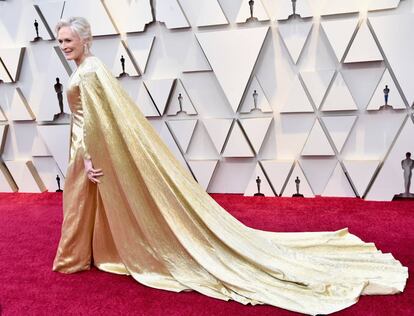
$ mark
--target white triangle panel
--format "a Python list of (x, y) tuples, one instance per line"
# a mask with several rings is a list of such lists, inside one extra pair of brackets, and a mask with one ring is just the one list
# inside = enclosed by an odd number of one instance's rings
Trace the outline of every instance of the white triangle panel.
[(239, 194), (244, 192), (247, 184), (250, 178), (252, 172), (256, 165), (256, 162), (251, 159), (226, 159), (219, 162), (212, 178), (209, 185), (208, 190), (211, 193), (234, 193)]
[(141, 73), (145, 73), (148, 61), (153, 45), (156, 36), (150, 36), (148, 37), (129, 37), (127, 41), (127, 45), (129, 50), (133, 56), (137, 63)]
[[(406, 121), (404, 126), (381, 168), (381, 169), (373, 184), (368, 192), (366, 196), (366, 200), (374, 200), (389, 201), (393, 199), (394, 195), (399, 194), (404, 192), (404, 183), (403, 170), (401, 166), (401, 162), (405, 157), (405, 152), (411, 152), (414, 156), (414, 144), (413, 140), (414, 130), (414, 125), (410, 117)], [(414, 190), (413, 184), (411, 184), (411, 190), (412, 194)], [(412, 155), (411, 159), (413, 159)]]
[(0, 122), (7, 122), (8, 120), (2, 108), (0, 106)]
[(17, 81), (18, 75), (19, 77), (20, 67), (24, 54), (24, 52), (25, 48), (23, 48), (17, 47), (19, 48), (14, 48), (0, 49), (0, 59), (4, 64), (13, 81), (13, 82)]
[(363, 12), (367, 10), (371, 11), (376, 10), (381, 10), (390, 9), (398, 7), (400, 0), (366, 0), (362, 1), (358, 0), (348, 0), (344, 2), (343, 0), (330, 0), (326, 1), (312, 1), (323, 5), (321, 14), (324, 15), (341, 14), (348, 13)]
[(331, 15), (336, 14), (353, 13), (357, 12), (361, 9), (362, 9), (361, 3), (365, 2), (366, 1), (352, 0), (343, 1), (341, 0), (327, 0), (329, 1), (322, 2), (321, 15)]
[(385, 100), (384, 91), (386, 84), (389, 90), (388, 97), (388, 105), (395, 109), (406, 109), (405, 103), (402, 99), (400, 94), (387, 68), (386, 69), (372, 97), (367, 107), (367, 110), (379, 110), (381, 106), (385, 105)]
[(213, 71), (195, 35), (194, 36), (189, 44), (188, 42), (182, 65), (183, 69), (183, 72), (190, 72), (209, 71)]
[(345, 18), (330, 20), (332, 19), (324, 19), (321, 21), (321, 25), (334, 51), (338, 61), (341, 61), (344, 55), (346, 49), (354, 33), (358, 23), (358, 18), (354, 17)]
[(294, 193), (295, 195), (297, 192), (295, 179), (299, 178), (300, 183), (299, 184), (299, 193), (303, 195), (305, 196), (303, 197), (314, 197), (314, 194), (304, 174), (299, 162), (297, 162), (292, 172), (282, 193), (283, 198), (284, 197), (292, 197)]
[(397, 8), (400, 2), (400, 0), (370, 0), (369, 4), (368, 5), (368, 9), (369, 11), (380, 10), (390, 9)]
[(341, 151), (356, 121), (357, 116), (330, 116), (326, 117), (322, 117), (323, 122), (329, 133), (333, 141), (338, 152), (342, 152)]
[(125, 65), (125, 72), (130, 76), (138, 76), (140, 75), (134, 65), (124, 45), (120, 42), (118, 38), (101, 38), (93, 41), (93, 51), (96, 56), (100, 58), (103, 63), (109, 68), (114, 76), (117, 77), (123, 72), (121, 61), (121, 56), (123, 56)]
[(308, 91), (312, 98), (317, 108), (319, 108), (325, 95), (331, 81), (335, 72), (334, 70), (320, 70), (318, 71), (313, 71), (301, 72), (301, 76), (306, 86)]
[(37, 172), (32, 162), (33, 161), (5, 161), (5, 163), (12, 176), (18, 187), (19, 192), (36, 193), (44, 192), (46, 189)]
[[(254, 1), (253, 10), (253, 18), (257, 19), (259, 21), (267, 21), (270, 19), (269, 18), (261, 0), (256, 0)], [(250, 8), (249, 1), (242, 1), (236, 18), (236, 23), (245, 23), (247, 20), (251, 18)]]
[(228, 140), (223, 152), (223, 157), (254, 157), (254, 154), (241, 129), (241, 128), (237, 122), (235, 122)]
[(55, 32), (54, 31), (56, 26), (60, 19), (63, 8), (64, 3), (63, 1), (55, 2), (49, 2), (51, 1), (45, 2), (46, 1), (39, 2), (35, 4), (37, 5), (46, 21), (50, 30), (51, 31), (52, 31), (54, 36), (56, 36)]
[(336, 77), (329, 90), (326, 98), (324, 102), (322, 107), (322, 111), (337, 111), (354, 110), (358, 109), (346, 83), (343, 78), (342, 73), (338, 72)]
[(148, 117), (160, 116), (147, 90), (144, 85), (141, 85), (138, 96), (138, 103), (137, 103), (139, 107), (145, 116)]
[(357, 64), (350, 64), (343, 67), (341, 72), (351, 93), (357, 105), (359, 110), (363, 112), (367, 106), (367, 105), (385, 70), (384, 63), (361, 63)]
[(228, 134), (233, 120), (231, 119), (206, 119), (203, 121), (209, 135), (218, 153), (221, 153)]
[(273, 112), (270, 104), (259, 82), (255, 76), (254, 76), (248, 89), (244, 99), (240, 108), (240, 113), (249, 113), (252, 111), (257, 111), (259, 110), (264, 113)]
[(103, 4), (100, 0), (90, 0), (86, 1), (82, 0), (72, 0), (70, 1), (65, 1), (65, 4), (63, 14), (63, 18), (66, 19), (76, 16), (81, 16), (87, 19), (91, 25), (92, 35), (95, 36), (109, 35), (118, 34), (114, 27), (111, 20), (106, 11)]
[(188, 162), (193, 173), (199, 184), (206, 190), (207, 190), (209, 184), (212, 176), (217, 164), (218, 160), (189, 160)]
[(6, 116), (1, 107), (0, 108), (0, 122), (7, 122), (8, 120)]
[(182, 7), (192, 26), (202, 27), (204, 26), (223, 25), (228, 24), (227, 18), (224, 14), (218, 1), (216, 0), (196, 0), (198, 1), (190, 0), (179, 0)]
[(280, 111), (282, 113), (315, 112), (306, 94), (300, 81), (298, 75), (294, 79), (288, 94), (287, 95), (286, 100), (282, 105)]
[(7, 170), (4, 164), (5, 163), (0, 163), (0, 192), (8, 192), (6, 193), (16, 192), (17, 190), (17, 188), (14, 181), (12, 177)]
[(38, 24), (38, 29), (39, 37), (43, 40), (51, 40), (55, 38), (48, 31), (47, 26), (40, 17), (38, 13), (35, 8), (36, 4), (32, 5), (26, 6), (23, 9), (23, 13), (21, 17), (22, 21), (24, 19), (25, 24), (19, 25), (26, 30), (32, 30), (32, 32), (27, 32), (25, 37), (26, 41), (33, 41), (37, 37), (36, 30), (34, 26), (35, 20)]
[(379, 61), (383, 60), (382, 56), (365, 20), (361, 25), (356, 35), (345, 59), (344, 63), (362, 62), (375, 61)]
[(355, 194), (339, 162), (335, 168), (323, 193), (322, 196), (345, 197), (355, 197)]
[(128, 92), (129, 96), (133, 99), (135, 103), (141, 111), (146, 117), (153, 117), (160, 116), (147, 90), (147, 89), (142, 81), (138, 84), (138, 89), (136, 80), (121, 80), (120, 82), (124, 89)]
[(412, 39), (414, 26), (414, 13), (409, 14), (404, 14), (370, 17), (369, 21), (376, 35), (380, 45), (389, 64), (406, 97), (409, 104), (413, 104), (414, 100), (414, 90), (412, 87), (412, 81), (414, 70), (414, 60), (412, 57), (414, 46)]
[(294, 63), (296, 64), (308, 38), (313, 25), (313, 21), (306, 21), (297, 19), (292, 22), (280, 23), (278, 28), (282, 38), (285, 44)]
[(231, 30), (200, 33), (196, 34), (198, 40), (232, 108), (236, 112), (258, 57), (265, 38), (268, 31), (268, 27)]
[[(47, 69), (44, 69), (44, 64), (33, 63), (36, 67), (32, 71), (34, 78), (31, 89), (30, 94), (27, 95), (28, 101), (35, 113), (38, 121), (53, 121), (56, 114), (60, 113), (59, 96), (56, 91), (55, 86), (57, 83), (56, 79), (59, 78), (59, 83), (63, 86), (61, 86), (63, 106), (64, 113), (66, 113), (67, 123), (69, 123), (69, 115), (70, 111), (65, 94), (69, 77), (67, 71), (59, 58), (55, 49), (47, 50), (47, 55), (44, 55), (48, 63)], [(36, 47), (40, 47), (40, 45), (36, 45)]]
[(316, 119), (311, 131), (308, 136), (307, 140), (301, 153), (302, 156), (330, 156), (335, 154), (320, 124), (318, 119)]
[(0, 64), (0, 83), (4, 82), (5, 83), (12, 83), (13, 81), (11, 77), (1, 62)]
[(39, 134), (37, 128), (34, 136), (33, 143), (32, 147), (31, 154), (33, 157), (41, 157), (52, 156), (52, 154), (49, 150), (47, 146), (40, 135)]
[(60, 179), (60, 187), (63, 191), (64, 188), (65, 178), (56, 163), (53, 157), (34, 157), (33, 160), (34, 165), (47, 190), (50, 192), (55, 192), (58, 188), (57, 180), (56, 179), (58, 175)]
[(69, 159), (70, 137), (70, 125), (38, 125), (37, 128), (39, 134), (46, 145), (49, 151), (53, 156), (57, 164), (62, 172), (66, 173), (67, 168)]
[(216, 149), (214, 144), (204, 124), (199, 120), (194, 130), (193, 134), (186, 152), (186, 157), (187, 161), (190, 160), (217, 160), (220, 156)]
[(257, 164), (255, 169), (251, 176), (243, 196), (254, 196), (255, 193), (258, 193), (257, 179), (259, 179), (260, 183), (260, 193), (264, 194), (264, 196), (268, 197), (272, 196), (273, 198), (275, 195), (270, 185), (259, 164)]
[(277, 194), (280, 194), (289, 174), (292, 169), (294, 164), (294, 160), (265, 160), (260, 162), (261, 163), (271, 183)]
[(0, 127), (0, 158), (3, 151), (5, 144), (9, 127), (9, 125), (7, 124), (1, 124)]
[(195, 120), (171, 120), (167, 123), (181, 148), (183, 152), (187, 152), (188, 146), (192, 137), (194, 130), (198, 120), (194, 119)]
[(168, 29), (185, 28), (190, 26), (182, 10), (180, 5), (177, 0), (157, 0), (155, 3), (156, 20), (164, 23)]
[(144, 83), (153, 100), (161, 115), (164, 114), (168, 99), (170, 95), (172, 87), (176, 79), (158, 79), (156, 80), (145, 80)]
[(241, 124), (256, 153), (259, 152), (273, 118), (269, 117), (267, 118), (258, 118), (240, 119)]
[(14, 92), (10, 111), (9, 112), (9, 117), (14, 121), (30, 121), (35, 120), (35, 117), (20, 89), (21, 88), (16, 88)]
[(202, 0), (201, 6), (201, 10), (198, 10), (199, 13), (196, 24), (198, 27), (216, 25), (221, 25), (228, 24), (227, 19), (222, 10), (219, 3), (215, 0)]
[[(198, 114), (187, 92), (180, 79), (178, 79), (175, 86), (172, 94), (166, 111), (167, 115), (176, 115), (181, 114), (194, 115)], [(180, 112), (180, 103), (181, 101), (182, 112)]]
[(147, 24), (153, 21), (151, 2), (150, 0), (136, 0), (132, 1), (128, 0), (103, 0), (111, 15), (116, 25), (120, 32), (124, 33), (135, 32), (143, 32)]
[(301, 167), (315, 195), (321, 195), (323, 192), (336, 165), (337, 161), (336, 157), (330, 156), (332, 157), (325, 157), (321, 158), (317, 157), (306, 157), (300, 160)]
[[(115, 47), (117, 48), (116, 53), (113, 55), (117, 57), (112, 60), (112, 63), (107, 63), (108, 66), (112, 65), (111, 69), (114, 75), (114, 76), (119, 77), (123, 72), (122, 64), (121, 62), (121, 58), (123, 58), (124, 59), (125, 71), (130, 77), (137, 77), (141, 75), (140, 73), (135, 66), (127, 51), (125, 47), (122, 43), (120, 43)], [(108, 52), (106, 49), (106, 54), (108, 54)], [(95, 43), (97, 42), (96, 40)]]
[(372, 178), (380, 162), (379, 160), (345, 160), (344, 163), (346, 169), (360, 197), (364, 195), (368, 185)]

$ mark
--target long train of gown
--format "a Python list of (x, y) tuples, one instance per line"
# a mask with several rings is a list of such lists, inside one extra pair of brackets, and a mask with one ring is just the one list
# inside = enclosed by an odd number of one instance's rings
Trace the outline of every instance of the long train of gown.
[[(365, 243), (345, 229), (334, 232), (294, 233), (275, 233), (256, 230), (245, 226), (220, 207), (194, 180), (175, 158), (140, 111), (101, 62), (94, 56), (86, 58), (71, 77), (68, 90), (68, 100), (73, 114), (71, 156), (64, 189), (64, 218), (61, 238), (53, 267), (55, 271), (70, 273), (90, 268), (91, 261), (101, 270), (121, 274), (128, 274), (141, 283), (151, 287), (173, 291), (194, 290), (209, 296), (225, 300), (231, 299), (246, 304), (268, 304), (307, 314), (326, 314), (343, 309), (355, 303), (361, 294), (393, 294), (403, 291), (409, 271), (389, 254), (383, 254), (371, 243)], [(84, 174), (83, 157), (90, 154), (95, 166), (103, 169), (104, 174), (99, 185), (92, 184)]]

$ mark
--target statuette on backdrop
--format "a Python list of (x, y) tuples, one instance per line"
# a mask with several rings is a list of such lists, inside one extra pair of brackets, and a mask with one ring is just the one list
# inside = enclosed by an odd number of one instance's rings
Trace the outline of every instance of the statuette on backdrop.
[(414, 193), (410, 193), (410, 189), (412, 177), (412, 171), (414, 168), (414, 161), (411, 157), (411, 153), (407, 151), (405, 159), (401, 161), (401, 166), (403, 170), (404, 184), (404, 192), (396, 195), (394, 196), (393, 200), (410, 199), (414, 199)]
[(56, 82), (54, 86), (55, 92), (56, 92), (59, 105), (60, 113), (64, 113), (63, 106), (63, 86), (60, 82), (60, 79), (58, 78), (56, 78)]
[(257, 193), (254, 194), (254, 196), (264, 196), (264, 194), (260, 192), (261, 180), (259, 176), (258, 175), (256, 179), (257, 189)]
[(69, 122), (69, 119), (70, 115), (66, 113), (64, 113), (63, 94), (63, 86), (60, 82), (60, 78), (56, 78), (56, 83), (54, 84), (54, 88), (58, 101), (59, 109), (59, 113), (54, 114), (53, 121), (63, 121), (60, 123), (65, 123)]
[(385, 85), (385, 88), (383, 89), (384, 97), (384, 101), (385, 101), (384, 105), (388, 105), (388, 97), (390, 90), (388, 87), (388, 85)]
[(258, 94), (256, 90), (254, 90), (253, 95), (252, 93), (254, 107), (253, 107), (252, 111), (259, 110), (260, 112), (260, 109), (258, 107)]
[(392, 109), (392, 106), (388, 105), (388, 101), (390, 90), (388, 86), (389, 85), (385, 85), (385, 88), (383, 89), (384, 97), (384, 105), (382, 105), (379, 109), (379, 110), (383, 110)]
[(177, 97), (179, 105), (179, 112), (178, 110), (177, 114), (183, 113), (185, 113), (187, 112), (183, 110), (183, 98), (181, 93), (179, 93), (178, 97)]
[(300, 194), (300, 182), (301, 182), (298, 176), (297, 176), (295, 180), (296, 189), (296, 193), (291, 196), (294, 197), (304, 197), (303, 194)]
[(36, 36), (33, 40), (32, 42), (36, 42), (42, 40), (42, 39), (39, 35), (39, 24), (35, 18), (34, 23), (34, 25), (33, 23), (35, 30)]
[(59, 188), (55, 191), (58, 192), (63, 192), (63, 191), (60, 186), (60, 178), (58, 174), (56, 177), (56, 179), (58, 187)]
[(120, 73), (118, 77), (121, 78), (127, 76), (129, 76), (129, 74), (125, 72), (125, 59), (123, 55), (121, 55), (120, 61), (122, 69), (122, 73)]
[(252, 21), (257, 21), (259, 20), (255, 17), (254, 16), (254, 2), (255, 1), (251, 0), (247, 3), (249, 4), (250, 13), (250, 17), (246, 20), (247, 22)]
[(288, 19), (292, 17), (293, 18), (299, 17), (298, 13), (297, 15), (296, 12), (296, 4), (297, 0), (291, 0), (292, 6), (292, 12), (294, 12), (290, 15), (289, 15)]

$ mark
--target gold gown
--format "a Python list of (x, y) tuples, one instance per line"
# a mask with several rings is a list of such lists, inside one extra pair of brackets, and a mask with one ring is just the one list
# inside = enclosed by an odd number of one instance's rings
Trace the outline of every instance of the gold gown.
[[(389, 254), (384, 254), (371, 243), (365, 243), (345, 229), (334, 232), (296, 233), (275, 233), (256, 230), (243, 225), (216, 203), (178, 162), (134, 103), (102, 63), (94, 56), (85, 59), (71, 77), (67, 93), (72, 115), (71, 155), (64, 189), (62, 234), (52, 270), (68, 273), (89, 269), (92, 262), (98, 268), (108, 272), (131, 275), (138, 282), (151, 287), (173, 291), (194, 290), (209, 296), (225, 300), (231, 299), (246, 304), (269, 304), (305, 314), (326, 314), (343, 309), (355, 303), (361, 294), (393, 294), (403, 291), (409, 271)], [(90, 156), (96, 168), (102, 168), (104, 173), (97, 186), (88, 180), (84, 171), (83, 158)]]

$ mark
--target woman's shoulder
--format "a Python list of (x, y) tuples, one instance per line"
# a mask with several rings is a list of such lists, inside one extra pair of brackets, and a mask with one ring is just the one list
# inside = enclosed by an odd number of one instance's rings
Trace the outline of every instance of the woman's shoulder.
[(95, 56), (88, 56), (81, 65), (80, 73), (81, 75), (89, 73), (94, 73), (98, 71), (100, 69), (104, 68), (104, 65), (100, 59)]

